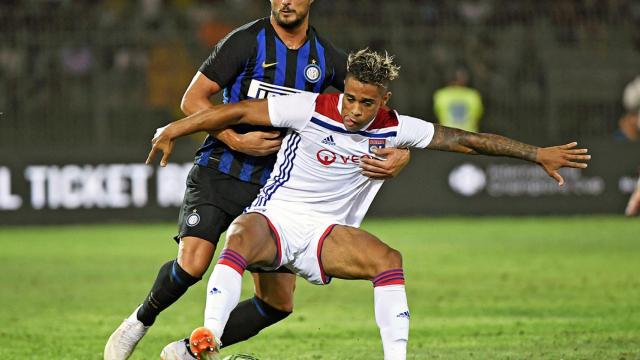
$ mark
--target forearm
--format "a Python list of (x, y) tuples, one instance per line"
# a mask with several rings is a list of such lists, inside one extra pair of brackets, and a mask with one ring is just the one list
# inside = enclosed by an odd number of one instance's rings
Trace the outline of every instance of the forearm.
[[(181, 108), (184, 114), (188, 116), (196, 113), (204, 109), (214, 108), (214, 106), (207, 98), (201, 97), (185, 97), (182, 99)], [(217, 139), (225, 143), (233, 149), (239, 141), (237, 132), (230, 128), (212, 131), (208, 132)]]
[(231, 105), (218, 105), (203, 109), (194, 113), (183, 119), (175, 121), (168, 125), (168, 130), (172, 138), (180, 137), (202, 131), (213, 132), (217, 131), (238, 123), (243, 117), (242, 105), (237, 104)]
[(478, 154), (494, 156), (505, 156), (536, 162), (538, 147), (524, 143), (503, 136), (492, 134), (480, 133), (478, 134), (474, 134), (466, 139), (468, 147), (474, 152)]
[(434, 137), (428, 148), (437, 150), (494, 156), (502, 156), (511, 157), (536, 162), (537, 158), (538, 147), (523, 143), (500, 135), (481, 133), (474, 133), (452, 128), (441, 126), (436, 126)]

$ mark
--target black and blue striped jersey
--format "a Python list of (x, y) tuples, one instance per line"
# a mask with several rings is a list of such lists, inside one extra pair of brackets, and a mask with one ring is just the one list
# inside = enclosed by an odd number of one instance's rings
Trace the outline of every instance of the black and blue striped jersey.
[[(319, 36), (313, 27), (309, 27), (306, 41), (300, 48), (293, 50), (288, 48), (276, 33), (268, 18), (263, 18), (235, 29), (217, 44), (210, 55), (199, 69), (206, 77), (215, 82), (223, 89), (223, 99), (225, 103), (232, 103), (247, 99), (265, 98), (305, 91), (319, 93), (332, 86), (342, 91), (346, 74), (346, 54)], [(227, 145), (209, 135), (196, 154), (195, 164), (215, 168), (240, 180), (257, 184), (264, 184), (269, 177), (276, 159), (276, 154), (262, 157), (254, 157), (231, 150)], [(236, 132), (245, 133), (256, 130), (269, 131), (275, 129), (248, 125), (233, 126)]]

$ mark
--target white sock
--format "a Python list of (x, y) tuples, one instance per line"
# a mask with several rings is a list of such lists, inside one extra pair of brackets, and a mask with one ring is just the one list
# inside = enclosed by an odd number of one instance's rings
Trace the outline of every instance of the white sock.
[(384, 353), (384, 360), (406, 360), (406, 351), (409, 333), (409, 312), (404, 285), (388, 285), (382, 286), (374, 287), (374, 299), (375, 317), (380, 330)]
[(241, 294), (241, 290), (242, 276), (238, 271), (227, 265), (221, 264), (216, 264), (208, 282), (206, 302), (204, 317), (204, 326), (211, 330), (219, 340), (222, 336), (224, 328), (231, 312), (238, 304)]

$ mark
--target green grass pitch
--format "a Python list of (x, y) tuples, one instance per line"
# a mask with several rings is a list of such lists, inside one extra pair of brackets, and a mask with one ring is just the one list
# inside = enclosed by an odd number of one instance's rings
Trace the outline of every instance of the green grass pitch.
[[(363, 227), (403, 252), (411, 319), (408, 359), (640, 359), (640, 220), (615, 217), (484, 218), (383, 220), (368, 221)], [(2, 228), (0, 241), (0, 359), (101, 359), (104, 342), (124, 317), (144, 298), (160, 265), (175, 256), (177, 248), (170, 239), (176, 228), (172, 224)], [(256, 353), (262, 359), (382, 359), (380, 343), (373, 313), (373, 292), (370, 282), (334, 280), (328, 287), (309, 285), (299, 278), (294, 315), (251, 340), (229, 348), (223, 354), (242, 352)], [(162, 314), (131, 359), (156, 359), (164, 344), (185, 335), (201, 323), (206, 280), (193, 287), (179, 302)], [(245, 276), (243, 298), (251, 295), (251, 282)]]

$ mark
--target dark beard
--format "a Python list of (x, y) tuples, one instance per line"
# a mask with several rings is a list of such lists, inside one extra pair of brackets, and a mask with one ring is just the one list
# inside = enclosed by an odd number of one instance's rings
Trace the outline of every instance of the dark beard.
[(302, 17), (298, 17), (293, 21), (289, 23), (282, 21), (281, 20), (277, 14), (277, 13), (273, 12), (273, 15), (275, 19), (277, 24), (283, 28), (288, 29), (294, 29), (298, 27), (302, 24), (304, 20), (304, 16)]

